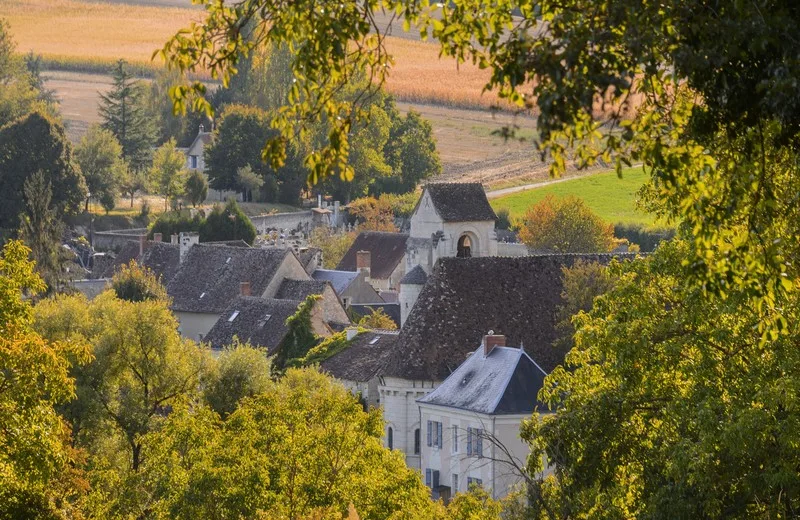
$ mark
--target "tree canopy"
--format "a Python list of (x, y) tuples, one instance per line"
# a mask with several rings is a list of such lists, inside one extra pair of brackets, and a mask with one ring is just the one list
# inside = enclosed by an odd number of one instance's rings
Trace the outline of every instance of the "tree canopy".
[[(580, 166), (614, 162), (620, 172), (625, 164), (641, 162), (652, 178), (647, 193), (652, 208), (671, 220), (682, 221), (693, 229), (690, 279), (716, 296), (725, 296), (732, 286), (743, 287), (772, 313), (761, 329), (783, 327), (785, 321), (775, 303), (777, 293), (792, 290), (797, 263), (786, 260), (798, 254), (798, 241), (784, 239), (799, 234), (796, 162), (800, 129), (800, 107), (792, 91), (800, 73), (794, 31), (800, 16), (792, 0), (770, 0), (758, 6), (734, 0), (721, 1), (711, 10), (703, 0), (652, 2), (633, 0), (569, 0), (562, 2), (471, 0), (441, 3), (392, 0), (355, 3), (299, 1), (251, 0), (230, 5), (204, 0), (206, 17), (166, 43), (161, 52), (170, 65), (186, 72), (206, 68), (227, 84), (241, 59), (262, 43), (288, 43), (294, 52), (292, 71), (296, 81), (275, 123), (282, 135), (271, 140), (267, 151), (280, 163), (282, 145), (311, 122), (325, 120), (332, 123), (327, 137), (307, 158), (312, 181), (341, 172), (354, 173), (347, 163), (353, 130), (368, 117), (370, 93), (376, 91), (391, 72), (392, 57), (386, 50), (377, 12), (385, 10), (439, 44), (443, 55), (490, 70), (486, 89), (520, 109), (537, 113), (536, 152), (551, 160), (553, 174), (564, 170), (569, 153)], [(363, 87), (363, 95), (347, 98), (336, 95), (353, 77), (363, 73), (374, 80)], [(204, 85), (186, 83), (173, 92), (179, 104), (193, 91), (204, 91)], [(246, 36), (237, 28), (249, 26)]]
[(557, 198), (550, 195), (529, 208), (521, 220), (519, 237), (534, 252), (580, 253), (609, 252), (615, 245), (612, 225), (605, 222), (588, 208), (582, 199), (572, 196)]
[(122, 161), (122, 148), (113, 133), (96, 125), (92, 125), (75, 148), (75, 159), (85, 178), (89, 196), (86, 200), (86, 210), (88, 210), (89, 197), (93, 197), (101, 202), (104, 208), (109, 211), (114, 208), (116, 196), (120, 188), (120, 179), (124, 172), (125, 167)]
[(84, 178), (74, 161), (72, 149), (61, 124), (46, 114), (33, 112), (10, 123), (0, 129), (0, 228), (15, 229), (19, 226), (19, 216), (25, 209), (25, 199), (22, 195), (25, 182), (33, 173), (40, 171), (51, 186), (53, 208), (59, 218), (66, 213), (74, 213), (78, 211), (86, 197), (87, 190)]

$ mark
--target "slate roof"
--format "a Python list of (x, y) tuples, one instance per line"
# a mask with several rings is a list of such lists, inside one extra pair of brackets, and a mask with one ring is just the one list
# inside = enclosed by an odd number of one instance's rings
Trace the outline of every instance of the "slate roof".
[[(255, 346), (266, 347), (269, 353), (273, 353), (287, 333), (286, 319), (295, 313), (300, 302), (291, 300), (269, 299), (239, 296), (229, 304), (203, 340), (208, 343), (214, 348), (219, 349), (231, 344), (235, 335), (241, 341), (250, 343)], [(236, 317), (230, 322), (231, 316), (238, 311)]]
[(552, 346), (558, 335), (556, 328), (558, 307), (562, 302), (561, 295), (563, 284), (562, 266), (570, 266), (578, 259), (608, 263), (613, 257), (632, 258), (636, 255), (595, 254), (591, 255), (545, 255), (518, 257), (443, 258), (438, 261), (431, 273), (401, 331), (395, 355), (387, 365), (384, 375), (414, 380), (443, 380), (458, 367), (489, 330), (507, 336), (507, 345), (523, 345), (526, 351), (548, 373), (562, 362), (566, 351)]
[(313, 247), (309, 247), (302, 250), (296, 253), (298, 259), (308, 274), (311, 275), (317, 265), (316, 261), (321, 253), (321, 249)]
[(284, 279), (274, 297), (279, 299), (303, 301), (310, 295), (314, 294), (319, 295), (323, 293), (329, 282), (314, 280), (298, 280)]
[(381, 309), (396, 325), (399, 328), (401, 324), (401, 310), (399, 302), (386, 302), (384, 303), (358, 304), (352, 304), (350, 307), (351, 310), (360, 316), (367, 316), (377, 309)]
[(371, 231), (366, 231), (359, 234), (351, 247), (344, 256), (335, 270), (348, 271), (356, 271), (356, 256), (358, 251), (371, 251), (370, 277), (377, 279), (388, 279), (391, 274), (403, 258), (406, 250), (406, 242), (409, 238), (409, 234)]
[(111, 278), (121, 266), (126, 265), (133, 260), (154, 272), (156, 276), (160, 278), (162, 284), (167, 285), (177, 272), (180, 266), (180, 257), (179, 246), (164, 242), (146, 242), (144, 253), (139, 256), (139, 243), (135, 241), (128, 241), (116, 256), (113, 262), (104, 266), (104, 268), (93, 273), (93, 278)]
[(463, 362), (442, 384), (429, 394), (417, 400), (417, 402), (442, 406), (491, 415), (530, 414), (537, 407), (542, 408), (542, 404), (538, 402), (537, 396), (547, 374), (522, 349), (507, 347), (496, 347), (486, 356), (482, 345)]
[(342, 294), (358, 276), (358, 272), (321, 269), (317, 269), (312, 274), (312, 278), (315, 280), (330, 282), (334, 290), (338, 294)]
[(424, 285), (427, 280), (428, 276), (420, 265), (417, 265), (403, 276), (400, 281), (400, 284), (413, 285)]
[(429, 183), (425, 187), (431, 198), (437, 213), (445, 222), (456, 222), (497, 220), (496, 214), (489, 203), (482, 185), (478, 183)]
[(322, 362), (319, 366), (321, 370), (339, 379), (358, 382), (367, 382), (377, 375), (390, 355), (397, 341), (397, 333), (385, 331), (369, 331), (358, 334), (350, 343), (349, 347)]
[(167, 285), (167, 292), (173, 300), (172, 309), (176, 311), (221, 314), (240, 293), (240, 282), (249, 282), (252, 296), (262, 295), (287, 255), (291, 254), (289, 250), (276, 248), (268, 249), (248, 248), (214, 245), (206, 245), (201, 243), (191, 247), (177, 273)]

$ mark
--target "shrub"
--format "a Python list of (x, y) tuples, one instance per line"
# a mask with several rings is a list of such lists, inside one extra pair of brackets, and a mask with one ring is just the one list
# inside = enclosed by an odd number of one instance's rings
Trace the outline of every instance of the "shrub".
[(141, 266), (132, 260), (128, 265), (123, 265), (119, 272), (114, 275), (111, 286), (118, 298), (132, 302), (139, 302), (151, 300), (167, 300), (168, 297), (165, 289), (156, 276), (151, 270)]
[(671, 240), (675, 235), (675, 229), (669, 228), (648, 228), (640, 224), (618, 224), (614, 226), (614, 235), (622, 239), (627, 239), (630, 243), (637, 244), (642, 252), (653, 252), (660, 242), (664, 240)]
[(240, 239), (252, 245), (256, 237), (257, 232), (254, 226), (235, 201), (231, 199), (226, 204), (224, 208), (220, 206), (215, 206), (204, 222), (200, 225), (200, 238), (201, 242), (232, 240)]
[(178, 212), (171, 213), (162, 213), (159, 217), (152, 225), (148, 234), (148, 238), (152, 239), (155, 233), (161, 233), (167, 241), (171, 235), (183, 232), (200, 232), (204, 220), (198, 214), (193, 218)]

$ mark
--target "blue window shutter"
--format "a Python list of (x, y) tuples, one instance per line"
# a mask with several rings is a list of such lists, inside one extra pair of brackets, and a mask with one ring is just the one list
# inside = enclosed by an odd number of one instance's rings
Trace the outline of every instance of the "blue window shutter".
[(431, 473), (431, 469), (426, 469), (425, 478), (425, 482), (426, 486), (431, 487), (431, 479), (432, 477)]
[(440, 449), (443, 445), (443, 425), (440, 421), (437, 424), (437, 445)]
[(476, 449), (476, 453), (479, 457), (483, 457), (482, 435), (481, 435), (483, 431), (482, 429), (477, 429), (476, 431), (477, 435), (476, 444), (477, 444)]
[(431, 447), (432, 443), (432, 425), (430, 420), (428, 421), (427, 422), (427, 446)]
[(440, 486), (439, 477), (440, 473), (437, 469), (432, 472), (432, 482), (433, 488), (437, 488)]
[(467, 455), (472, 455), (472, 428), (468, 426), (467, 431)]

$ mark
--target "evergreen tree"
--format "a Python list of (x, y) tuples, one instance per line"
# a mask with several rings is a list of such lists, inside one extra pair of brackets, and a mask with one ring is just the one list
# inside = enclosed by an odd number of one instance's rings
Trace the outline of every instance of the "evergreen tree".
[(134, 170), (144, 169), (149, 166), (152, 155), (152, 147), (156, 140), (156, 132), (145, 103), (144, 96), (145, 92), (143, 86), (133, 78), (132, 74), (128, 71), (124, 60), (119, 60), (113, 75), (113, 86), (109, 94), (101, 94), (101, 101), (99, 111), (103, 121), (103, 127), (110, 131), (116, 136), (122, 147), (123, 156)]
[(20, 237), (31, 250), (31, 257), (34, 261), (38, 272), (51, 290), (56, 289), (60, 278), (61, 271), (59, 259), (61, 237), (63, 225), (58, 219), (51, 205), (52, 199), (52, 188), (42, 171), (37, 171), (25, 181), (23, 192), (27, 210), (21, 215), (21, 223), (19, 233)]

